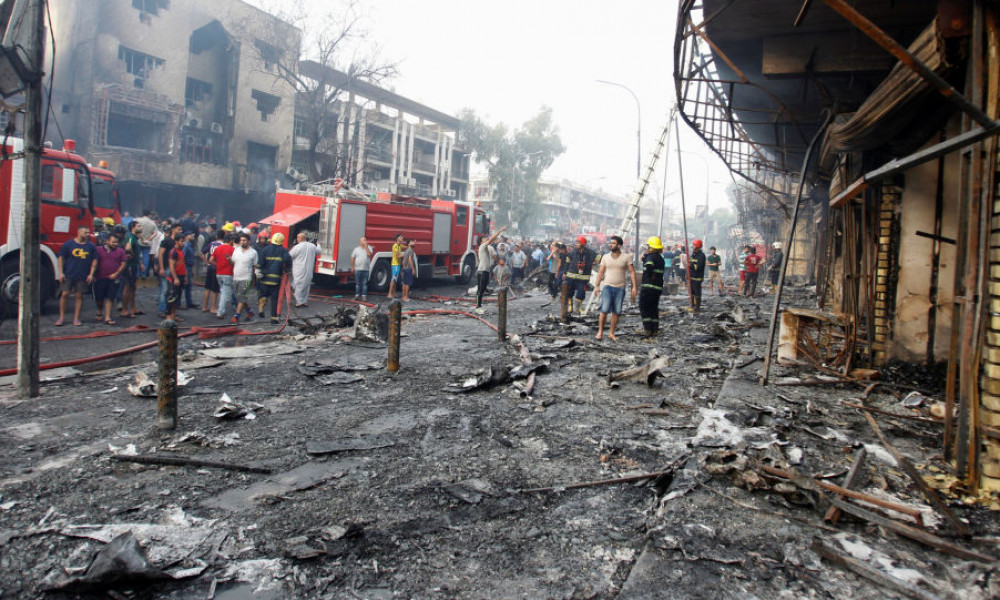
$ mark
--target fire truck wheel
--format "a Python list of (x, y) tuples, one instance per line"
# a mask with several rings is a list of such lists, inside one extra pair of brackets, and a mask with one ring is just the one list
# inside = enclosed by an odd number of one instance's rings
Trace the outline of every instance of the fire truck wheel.
[(472, 280), (475, 270), (475, 261), (474, 257), (470, 255), (465, 258), (462, 265), (462, 269), (460, 275), (456, 277), (457, 281), (461, 284), (466, 285)]
[(15, 314), (17, 309), (19, 286), (19, 266), (17, 258), (8, 258), (0, 263), (0, 309), (8, 316)]
[(391, 272), (390, 265), (388, 260), (383, 259), (377, 261), (371, 273), (369, 286), (373, 291), (380, 292), (384, 292), (388, 290), (391, 277)]

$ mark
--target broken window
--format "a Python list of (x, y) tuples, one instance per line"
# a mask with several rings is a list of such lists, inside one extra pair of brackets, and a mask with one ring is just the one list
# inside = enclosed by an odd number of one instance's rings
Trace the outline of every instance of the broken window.
[(107, 129), (107, 145), (158, 152), (168, 152), (167, 142), (168, 138), (167, 131), (171, 116), (165, 112), (147, 109), (140, 106), (112, 101), (109, 109)]
[(132, 6), (135, 8), (155, 16), (157, 15), (159, 10), (167, 10), (169, 7), (169, 0), (132, 0)]
[(280, 97), (266, 93), (253, 88), (251, 96), (256, 101), (257, 109), (261, 114), (261, 121), (267, 121), (269, 116), (273, 114), (280, 102)]
[(162, 66), (165, 60), (119, 45), (118, 59), (125, 63), (126, 72), (135, 76), (134, 84), (136, 88), (143, 88), (145, 80), (150, 76), (153, 70)]
[(254, 42), (254, 44), (258, 51), (265, 69), (269, 71), (273, 70), (274, 66), (279, 63), (283, 55), (283, 51), (274, 45), (257, 38)]
[(185, 96), (185, 104), (189, 107), (209, 99), (212, 93), (212, 84), (204, 81), (188, 77), (186, 81)]

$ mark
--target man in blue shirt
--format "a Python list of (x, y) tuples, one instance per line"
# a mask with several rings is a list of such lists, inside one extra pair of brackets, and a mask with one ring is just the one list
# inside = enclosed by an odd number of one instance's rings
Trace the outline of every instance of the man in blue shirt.
[(93, 282), (97, 264), (97, 249), (89, 240), (90, 230), (84, 226), (80, 226), (75, 238), (66, 242), (61, 246), (58, 257), (59, 277), (60, 284), (59, 317), (54, 326), (60, 326), (64, 324), (66, 308), (70, 294), (75, 294), (73, 326), (82, 326), (80, 317), (83, 301), (83, 293), (88, 291)]

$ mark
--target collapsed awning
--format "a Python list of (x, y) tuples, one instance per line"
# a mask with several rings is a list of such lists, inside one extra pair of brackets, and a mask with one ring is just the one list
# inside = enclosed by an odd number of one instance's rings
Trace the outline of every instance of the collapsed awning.
[(278, 225), (286, 227), (290, 227), (317, 214), (320, 209), (306, 206), (291, 206), (258, 222), (270, 225)]
[[(830, 127), (822, 151), (823, 159), (829, 159), (833, 153), (867, 150), (883, 145), (904, 133), (916, 118), (922, 118), (913, 109), (913, 103), (928, 95), (937, 95), (932, 86), (914, 70), (901, 63), (897, 63), (889, 74), (856, 111), (845, 119), (837, 119)], [(936, 23), (932, 22), (909, 47), (908, 51), (919, 61), (936, 73), (943, 74), (952, 68), (945, 55), (945, 41), (938, 35)]]

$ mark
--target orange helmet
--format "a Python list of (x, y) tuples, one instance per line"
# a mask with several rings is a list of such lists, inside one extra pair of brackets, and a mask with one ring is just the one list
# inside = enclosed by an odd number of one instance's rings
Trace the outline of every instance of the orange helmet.
[(701, 248), (703, 244), (702, 240), (700, 239), (694, 239), (692, 243), (694, 248)]
[(588, 241), (586, 237), (581, 235), (577, 238), (577, 242), (581, 244), (587, 244)]

